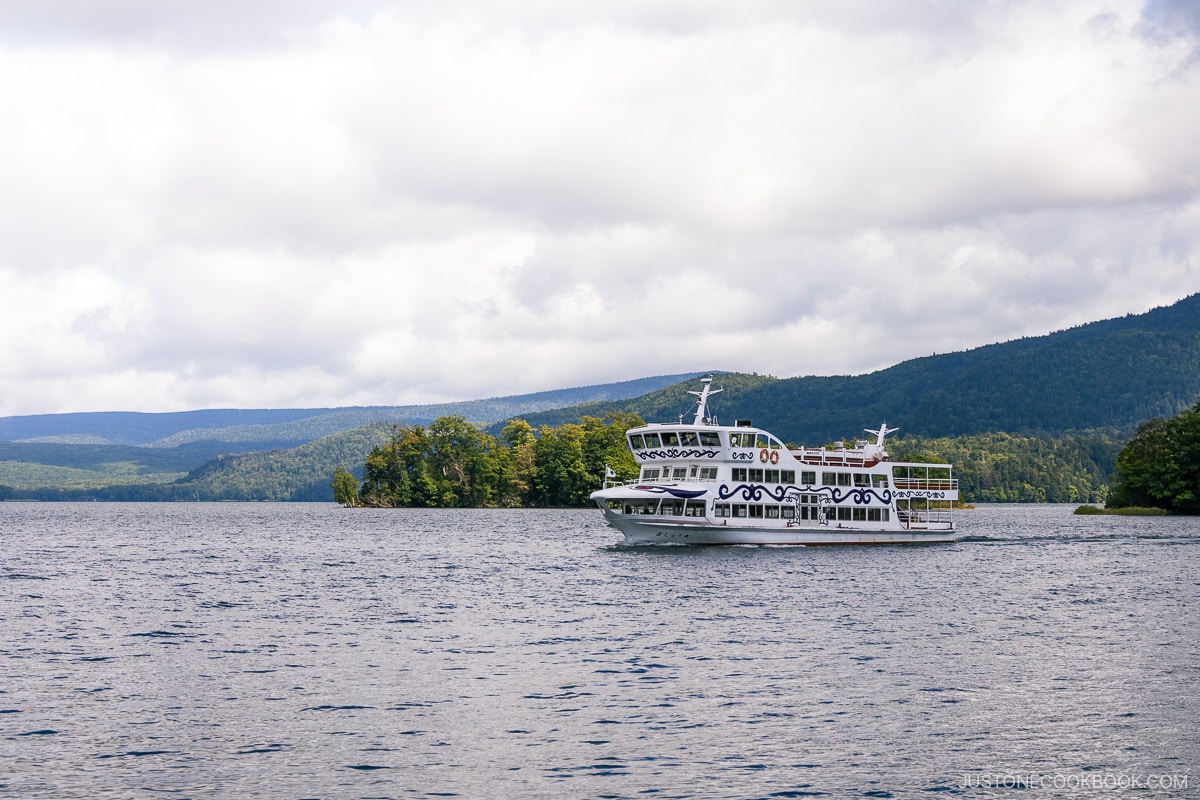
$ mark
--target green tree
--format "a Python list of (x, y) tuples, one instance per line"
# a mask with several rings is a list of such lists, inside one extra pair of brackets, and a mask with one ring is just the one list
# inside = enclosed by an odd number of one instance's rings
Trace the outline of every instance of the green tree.
[(1200, 402), (1170, 419), (1152, 419), (1140, 426), (1136, 434), (1118, 455), (1113, 486), (1109, 493), (1108, 504), (1111, 508), (1138, 506), (1162, 508), (1177, 514), (1200, 514)]
[(490, 505), (496, 491), (494, 470), (489, 454), (499, 448), (499, 442), (460, 415), (435, 418), (427, 430), (428, 443), (427, 454), (429, 465), (439, 490), (439, 505), (450, 507), (477, 507)]
[(346, 507), (354, 507), (360, 505), (357, 482), (354, 475), (339, 465), (335, 470), (331, 486), (332, 486), (334, 501)]
[(589, 494), (598, 485), (592, 478), (585, 463), (583, 451), (584, 431), (581, 425), (571, 423), (552, 428), (543, 425), (534, 447), (535, 463), (535, 476), (531, 499), (535, 505), (555, 507), (584, 505)]
[(437, 506), (440, 499), (439, 488), (430, 473), (428, 462), (428, 438), (422, 425), (411, 428), (394, 427), (389, 442), (370, 450), (366, 459), (360, 496), (365, 505), (380, 507)]
[(536, 474), (535, 455), (536, 436), (531, 425), (523, 419), (517, 419), (509, 422), (501, 432), (506, 457), (501, 466), (502, 471), (498, 482), (500, 495), (499, 504), (505, 506), (524, 506), (529, 500)]

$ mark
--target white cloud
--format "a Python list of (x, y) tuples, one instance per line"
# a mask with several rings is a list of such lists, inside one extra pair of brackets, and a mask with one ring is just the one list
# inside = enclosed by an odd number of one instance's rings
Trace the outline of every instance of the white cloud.
[(1197, 23), (1187, 4), (1139, 0), (969, 3), (617, 2), (273, 2), (93, 3), (52, 0), (39, 4), (0, 2), (0, 175), (0, 334), (0, 414), (98, 409), (167, 410), (208, 406), (307, 406), (467, 399), (709, 367), (785, 375), (849, 373), (1163, 305), (1195, 291), (1200, 275)]

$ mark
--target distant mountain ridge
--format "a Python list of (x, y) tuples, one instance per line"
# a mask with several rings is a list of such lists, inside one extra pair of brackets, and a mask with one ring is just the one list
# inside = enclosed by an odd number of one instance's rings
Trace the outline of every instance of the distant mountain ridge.
[(294, 409), (217, 409), (156, 413), (126, 412), (87, 412), (0, 417), (0, 441), (28, 443), (149, 445), (169, 447), (204, 441), (263, 444), (272, 447), (308, 442), (341, 431), (381, 421), (414, 424), (426, 423), (438, 417), (459, 414), (472, 422), (484, 424), (522, 414), (598, 400), (617, 400), (634, 397), (695, 377), (701, 373), (686, 373), (504, 397), (428, 405)]
[[(1090, 323), (1050, 334), (910, 360), (877, 372), (856, 376), (776, 378), (760, 376), (722, 376), (713, 384), (727, 390), (717, 397), (715, 407), (749, 419), (791, 442), (813, 444), (862, 435), (861, 430), (885, 421), (905, 435), (948, 437), (997, 432), (1049, 436), (1098, 429), (1128, 433), (1147, 418), (1172, 416), (1200, 400), (1200, 293), (1141, 314)], [(678, 387), (669, 387), (637, 399), (596, 402), (524, 416), (532, 424), (563, 424), (583, 414), (602, 417), (612, 411), (635, 412), (648, 421), (675, 421), (690, 398)]]

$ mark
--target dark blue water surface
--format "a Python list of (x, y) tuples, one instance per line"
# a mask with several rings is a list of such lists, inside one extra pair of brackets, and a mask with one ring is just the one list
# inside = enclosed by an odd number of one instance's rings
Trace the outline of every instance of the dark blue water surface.
[(623, 548), (595, 511), (480, 511), (349, 510), (313, 504), (0, 504), (0, 795), (28, 798), (195, 797), (743, 798), (935, 796), (1197, 796), (1200, 782), (1200, 519), (1077, 517), (1063, 506), (985, 506), (959, 515), (964, 540), (953, 545), (813, 548)]

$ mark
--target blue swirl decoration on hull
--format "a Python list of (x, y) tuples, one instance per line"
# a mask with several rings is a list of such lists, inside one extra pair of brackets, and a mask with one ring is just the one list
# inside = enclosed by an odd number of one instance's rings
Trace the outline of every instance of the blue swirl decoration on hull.
[(660, 458), (672, 459), (693, 458), (700, 458), (702, 457), (712, 459), (716, 458), (718, 451), (714, 450), (687, 450), (672, 448), (670, 449), (664, 449), (644, 451), (638, 451), (634, 453), (637, 457), (654, 460)]
[(763, 485), (747, 483), (730, 487), (722, 483), (718, 490), (718, 498), (722, 500), (731, 499), (740, 494), (741, 499), (748, 501), (760, 501), (765, 497), (780, 502), (796, 500), (798, 494), (814, 494), (820, 496), (826, 503), (841, 504), (847, 501), (859, 505), (870, 505), (873, 501), (890, 506), (894, 496), (888, 488), (881, 491), (866, 487), (852, 488), (842, 490), (836, 487), (816, 487), (800, 488), (793, 486), (780, 486), (773, 489)]
[(707, 493), (707, 489), (697, 490), (688, 490), (667, 486), (637, 485), (632, 488), (637, 490), (657, 494), (669, 494), (676, 498), (685, 499), (695, 498), (703, 495)]
[(740, 493), (743, 500), (756, 501), (762, 500), (765, 496), (778, 502), (783, 502), (791, 486), (780, 486), (773, 490), (764, 485), (754, 484), (741, 484), (731, 488), (722, 483), (718, 490), (718, 498), (722, 500), (729, 499)]

